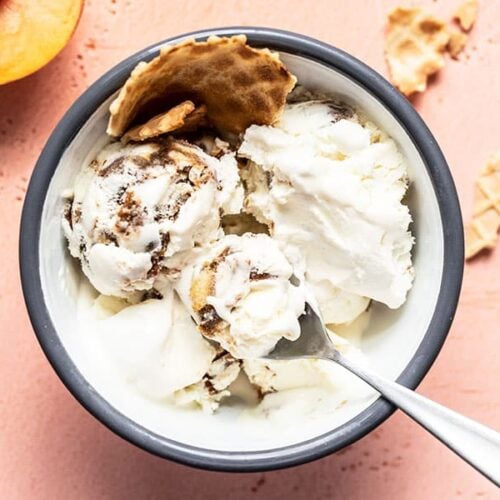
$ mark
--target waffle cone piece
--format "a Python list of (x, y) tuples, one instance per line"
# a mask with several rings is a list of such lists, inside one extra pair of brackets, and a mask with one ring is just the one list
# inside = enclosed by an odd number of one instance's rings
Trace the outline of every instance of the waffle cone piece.
[(204, 266), (200, 273), (194, 277), (190, 290), (190, 297), (194, 311), (198, 313), (207, 305), (207, 299), (209, 296), (214, 294), (215, 288), (215, 270), (210, 268), (210, 266)]
[(228, 38), (211, 37), (201, 43), (191, 39), (176, 45), (169, 45), (162, 48), (159, 56), (147, 63), (142, 61), (134, 69), (110, 107), (110, 118), (107, 131), (110, 135), (121, 136), (135, 123), (145, 121), (162, 109), (168, 109), (190, 99), (196, 106), (205, 105), (207, 118), (215, 127), (231, 133), (240, 133), (252, 124), (271, 124), (278, 119), (283, 109), (288, 94), (296, 84), (296, 78), (290, 74), (277, 55), (266, 49), (255, 49), (247, 45), (245, 35), (240, 35)]
[(439, 19), (426, 13), (421, 8), (409, 8), (397, 7), (388, 15), (388, 27), (385, 50), (386, 59), (391, 73), (393, 83), (406, 95), (410, 95), (416, 92), (422, 92), (426, 89), (428, 77), (441, 69), (444, 64), (444, 54), (450, 39), (450, 33), (445, 23)]
[(450, 33), (450, 38), (447, 47), (449, 53), (452, 58), (457, 59), (459, 55), (464, 49), (468, 39), (468, 35), (459, 31), (453, 30)]
[(156, 115), (145, 123), (134, 127), (127, 132), (121, 139), (125, 142), (134, 141), (138, 142), (143, 141), (171, 132), (180, 132), (193, 130), (199, 126), (205, 121), (206, 113), (206, 107), (203, 105), (196, 108), (192, 101), (187, 100), (183, 102), (163, 113)]
[(478, 0), (464, 0), (458, 7), (454, 13), (454, 17), (459, 23), (461, 28), (465, 31), (469, 31), (475, 23), (478, 11)]
[(226, 321), (219, 317), (214, 307), (208, 303), (208, 297), (215, 294), (217, 268), (230, 251), (227, 247), (221, 253), (211, 260), (205, 262), (200, 271), (192, 280), (190, 291), (190, 297), (193, 309), (198, 317), (197, 325), (201, 333), (207, 337), (213, 337), (227, 331), (228, 325)]
[(496, 245), (500, 223), (500, 151), (497, 151), (489, 160), (481, 172), (476, 182), (475, 201), (472, 220), (466, 229), (466, 259), (471, 258), (484, 249), (493, 249)]

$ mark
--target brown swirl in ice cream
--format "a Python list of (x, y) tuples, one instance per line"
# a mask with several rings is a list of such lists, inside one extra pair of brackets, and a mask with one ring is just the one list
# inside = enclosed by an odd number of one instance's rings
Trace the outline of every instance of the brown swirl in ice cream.
[(220, 214), (231, 207), (229, 203), (234, 192), (240, 189), (236, 161), (230, 152), (218, 159), (206, 154), (198, 147), (182, 140), (168, 138), (153, 142), (125, 145), (113, 142), (105, 148), (82, 171), (77, 181), (73, 198), (67, 205), (64, 224), (72, 255), (81, 259), (83, 270), (98, 290), (108, 295), (125, 296), (132, 291), (151, 289), (154, 280), (162, 270), (179, 269), (182, 260), (195, 248), (213, 241), (220, 233)]

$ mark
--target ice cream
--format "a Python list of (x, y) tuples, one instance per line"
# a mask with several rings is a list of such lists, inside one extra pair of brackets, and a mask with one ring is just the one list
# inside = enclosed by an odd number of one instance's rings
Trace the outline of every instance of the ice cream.
[(237, 171), (237, 164), (232, 152), (216, 158), (205, 153), (198, 147), (181, 140), (166, 139), (158, 142), (126, 145), (116, 142), (106, 147), (79, 173), (63, 224), (71, 254), (80, 259), (83, 271), (97, 290), (106, 295), (127, 297), (133, 292), (151, 289), (160, 272), (176, 273), (195, 248), (209, 243), (221, 236), (220, 213), (239, 212), (243, 193)]
[[(104, 354), (109, 363), (113, 364), (124, 380), (146, 397), (156, 400), (172, 397), (176, 391), (199, 381), (210, 368), (213, 359), (216, 355), (216, 350), (200, 336), (188, 313), (182, 306), (170, 287), (164, 287), (161, 294), (137, 304), (131, 305), (122, 299), (100, 295), (90, 300), (90, 304), (80, 310), (80, 322), (85, 325), (85, 335), (92, 335), (96, 340), (98, 347)], [(184, 362), (189, 357), (189, 363)]]
[(203, 335), (217, 342), (227, 351), (237, 358), (255, 358), (268, 354), (282, 337), (292, 340), (298, 338), (300, 331), (298, 317), (303, 313), (306, 296), (303, 284), (292, 284), (290, 280), (295, 271), (276, 242), (267, 235), (246, 233), (242, 236), (227, 235), (207, 249), (196, 262), (183, 269), (177, 288), (185, 304), (191, 309)]
[(213, 412), (218, 408), (223, 399), (231, 395), (230, 386), (237, 378), (240, 373), (241, 364), (241, 360), (236, 359), (220, 348), (217, 354), (208, 368), (199, 381), (183, 388), (175, 393), (175, 403), (182, 406), (189, 405), (200, 406), (205, 412)]
[[(274, 126), (252, 126), (247, 129), (238, 150), (211, 134), (190, 135), (191, 142), (171, 138), (142, 143), (113, 143), (105, 147), (79, 174), (68, 204), (63, 224), (72, 255), (81, 259), (82, 269), (99, 293), (84, 322), (95, 332), (96, 342), (122, 378), (147, 399), (213, 412), (230, 396), (239, 394), (241, 380), (263, 398), (262, 410), (284, 405), (282, 394), (313, 389), (312, 400), (321, 401), (327, 393), (337, 390), (336, 375), (325, 363), (311, 360), (280, 362), (261, 360), (283, 338), (294, 340), (300, 335), (299, 320), (306, 301), (317, 304), (336, 344), (359, 356), (359, 352), (332, 332), (359, 337), (368, 324), (367, 308), (371, 299), (396, 307), (403, 303), (412, 281), (410, 215), (402, 200), (407, 188), (406, 165), (394, 142), (372, 124), (359, 117), (350, 107), (327, 100), (309, 100), (286, 105), (283, 115)], [(245, 159), (239, 169), (236, 156)]]
[(238, 154), (250, 160), (247, 182), (250, 191), (246, 200), (246, 208), (269, 226), (273, 239), (294, 248), (305, 260), (306, 278), (316, 295), (326, 322), (337, 323), (353, 319), (367, 307), (367, 299), (373, 299), (395, 309), (402, 304), (412, 283), (413, 273), (410, 254), (413, 239), (408, 229), (411, 219), (408, 208), (402, 202), (407, 186), (406, 165), (394, 142), (369, 122), (363, 122), (350, 108), (327, 101), (316, 100), (288, 105), (276, 126), (250, 126), (245, 133)]
[[(296, 80), (273, 52), (248, 47), (243, 36), (197, 42), (192, 40), (163, 50), (157, 58), (136, 68), (112, 105), (108, 131), (116, 138), (83, 166), (68, 196), (63, 224), (71, 255), (78, 258), (93, 290), (77, 321), (94, 363), (101, 363), (106, 379), (118, 378), (128, 400), (129, 391), (148, 403), (154, 421), (161, 420), (155, 409), (173, 404), (178, 412), (199, 408), (211, 414), (225, 402), (230, 409), (245, 407), (255, 418), (282, 420), (289, 417), (284, 409), (294, 407), (308, 418), (319, 408), (327, 413), (340, 409), (354, 386), (340, 367), (318, 360), (272, 361), (263, 359), (281, 339), (296, 340), (300, 334), (299, 319), (307, 302), (320, 311), (335, 344), (349, 356), (363, 357), (353, 345), (369, 325), (371, 300), (396, 308), (404, 302), (412, 283), (410, 213), (403, 200), (408, 186), (406, 164), (394, 141), (352, 107), (302, 89), (288, 95)], [(189, 121), (190, 115), (197, 112), (201, 118)], [(224, 92), (234, 86), (239, 92)]]

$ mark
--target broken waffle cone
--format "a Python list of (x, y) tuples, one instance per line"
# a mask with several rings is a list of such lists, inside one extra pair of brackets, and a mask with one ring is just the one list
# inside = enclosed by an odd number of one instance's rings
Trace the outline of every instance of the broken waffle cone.
[(123, 142), (136, 141), (142, 141), (186, 127), (189, 118), (191, 118), (190, 124), (192, 126), (194, 122), (192, 118), (193, 113), (195, 113), (195, 120), (199, 122), (203, 119), (205, 112), (204, 106), (200, 114), (200, 109), (196, 110), (194, 103), (191, 101), (185, 101), (163, 113), (156, 115), (145, 123), (134, 127), (127, 132), (122, 138)]
[(500, 151), (492, 156), (481, 172), (476, 184), (476, 188), (475, 201), (472, 220), (466, 229), (466, 260), (474, 256), (484, 249), (493, 249), (496, 245), (500, 223)]
[(397, 7), (388, 15), (388, 28), (386, 40), (385, 53), (391, 74), (393, 83), (406, 95), (410, 95), (416, 92), (422, 92), (426, 89), (428, 77), (441, 69), (444, 64), (444, 54), (450, 38), (450, 33), (444, 22), (437, 18), (426, 13), (421, 8), (409, 8)]
[(477, 17), (478, 7), (478, 0), (466, 0), (458, 6), (454, 14), (454, 19), (458, 19), (457, 20), (460, 26), (464, 31), (469, 31), (472, 27)]
[(184, 122), (182, 126), (175, 130), (176, 133), (183, 132), (188, 132), (193, 131), (197, 129), (202, 126), (205, 126), (209, 124), (206, 116), (207, 112), (206, 106), (203, 104), (194, 109), (194, 110), (185, 117)]
[(214, 293), (215, 287), (215, 270), (213, 270), (208, 266), (204, 266), (201, 272), (193, 279), (190, 290), (190, 297), (194, 312), (200, 312), (207, 304), (207, 298)]
[(190, 297), (193, 309), (197, 317), (196, 321), (200, 332), (205, 336), (210, 338), (221, 334), (227, 330), (227, 323), (218, 315), (216, 310), (208, 301), (209, 296), (214, 295), (215, 291), (215, 285), (216, 271), (212, 261), (205, 265), (200, 273), (193, 279), (190, 290)]
[(461, 53), (465, 46), (468, 39), (468, 35), (456, 30), (452, 30), (450, 33), (450, 38), (447, 47), (449, 53), (452, 58), (457, 59), (459, 54)]
[(245, 35), (228, 38), (211, 37), (201, 43), (191, 39), (176, 45), (170, 45), (162, 48), (159, 56), (147, 63), (142, 61), (134, 69), (110, 107), (110, 118), (107, 131), (110, 135), (121, 136), (134, 121), (150, 117), (160, 109), (166, 109), (190, 99), (197, 105), (205, 104), (208, 121), (214, 126), (227, 132), (240, 133), (252, 124), (272, 124), (278, 119), (283, 109), (288, 94), (296, 84), (296, 78), (290, 74), (277, 55), (266, 49), (255, 49), (247, 45)]

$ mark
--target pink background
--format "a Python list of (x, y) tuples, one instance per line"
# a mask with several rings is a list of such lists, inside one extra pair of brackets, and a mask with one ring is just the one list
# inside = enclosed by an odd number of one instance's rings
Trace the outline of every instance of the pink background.
[[(20, 287), (17, 254), (19, 218), (24, 194), (33, 166), (49, 134), (70, 104), (100, 75), (129, 54), (164, 38), (192, 30), (227, 25), (258, 25), (278, 27), (308, 34), (347, 50), (384, 74), (383, 39), (385, 13), (398, 1), (337, 0), (169, 1), (87, 0), (76, 34), (62, 53), (44, 69), (26, 79), (0, 87), (0, 228), (5, 236), (0, 239), (1, 278), (4, 283), (0, 295), (0, 499), (170, 498), (290, 498), (297, 499), (342, 498), (355, 499), (494, 498), (496, 490), (490, 483), (399, 412), (363, 440), (333, 456), (295, 469), (263, 474), (227, 474), (196, 471), (149, 455), (113, 435), (93, 418), (71, 397), (50, 367), (36, 341), (26, 313)], [(500, 147), (500, 61), (500, 1), (483, 0), (477, 24), (465, 52), (458, 62), (450, 60), (426, 93), (413, 101), (436, 136), (447, 157), (457, 185), (465, 218), (471, 211), (474, 178), (490, 152)], [(480, 258), (466, 266), (461, 302), (449, 338), (438, 359), (419, 390), (430, 397), (491, 426), (499, 427), (499, 351), (500, 251)], [(458, 1), (449, 0), (437, 2), (419, 1), (447, 18)]]

